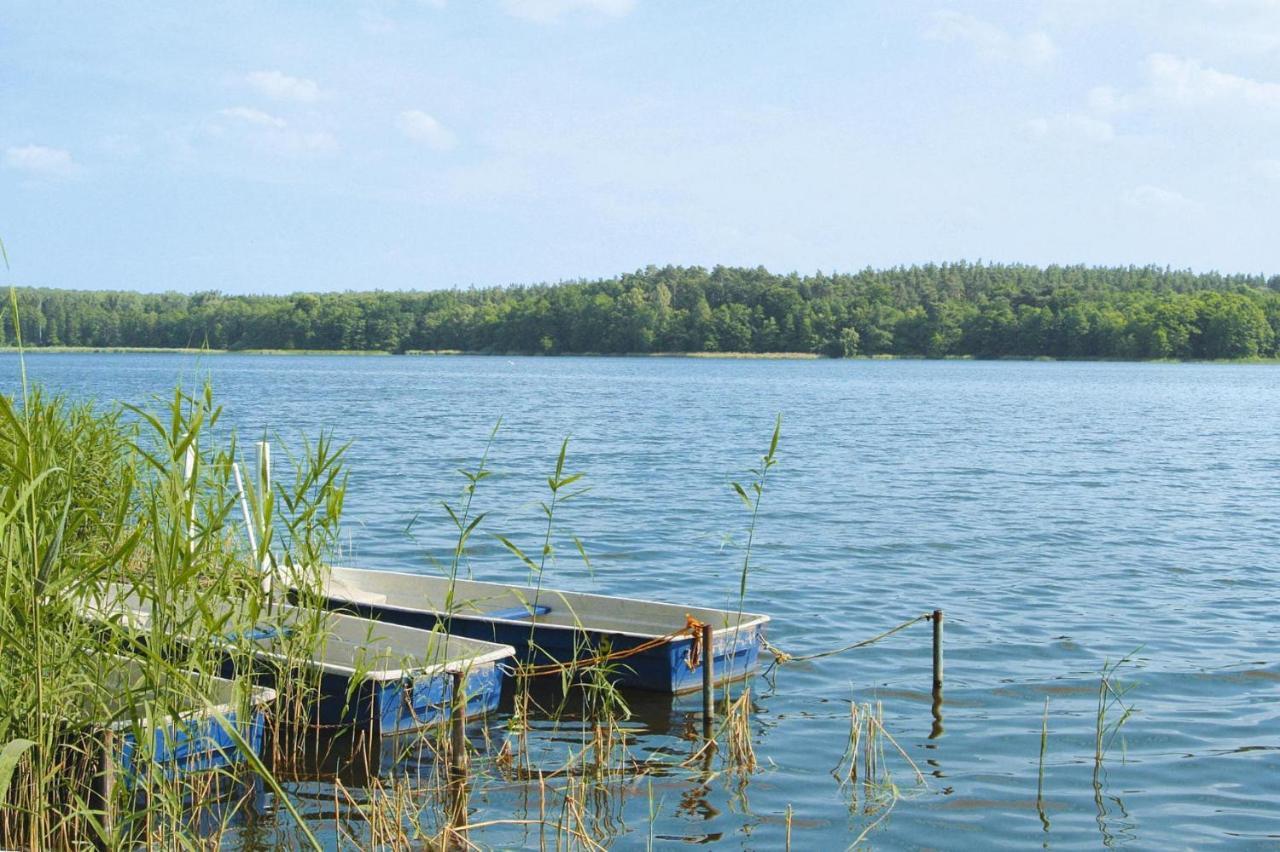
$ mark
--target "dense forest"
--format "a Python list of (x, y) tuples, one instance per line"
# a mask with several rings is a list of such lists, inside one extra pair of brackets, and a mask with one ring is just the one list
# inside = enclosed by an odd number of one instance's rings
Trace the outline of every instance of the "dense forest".
[[(18, 299), (23, 342), (29, 346), (146, 347), (206, 347), (218, 349), (443, 350), (502, 353), (797, 352), (843, 357), (867, 355), (1006, 357), (1233, 359), (1276, 356), (1280, 329), (1280, 276), (1202, 274), (1152, 267), (1105, 268), (957, 263), (870, 270), (849, 274), (778, 275), (759, 268), (653, 267), (606, 280), (462, 290), (301, 293), (285, 296), (229, 296), (218, 292), (145, 294), (126, 292), (19, 288)], [(7, 310), (0, 331), (5, 345), (17, 342)]]

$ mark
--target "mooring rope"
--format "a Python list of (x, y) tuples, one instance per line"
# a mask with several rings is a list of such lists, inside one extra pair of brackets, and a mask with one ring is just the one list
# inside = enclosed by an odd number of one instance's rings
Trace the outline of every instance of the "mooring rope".
[(633, 647), (596, 655), (586, 659), (579, 658), (563, 663), (559, 662), (529, 666), (517, 665), (515, 671), (517, 675), (531, 677), (559, 674), (581, 668), (586, 668), (632, 657), (661, 646), (675, 639), (685, 636), (691, 636), (694, 641), (686, 664), (692, 669), (696, 668), (701, 655), (701, 629), (703, 624), (690, 615), (686, 615), (686, 625), (670, 633), (650, 639)]
[(780, 665), (791, 661), (807, 661), (836, 655), (873, 644), (921, 621), (932, 620), (933, 613), (925, 613), (900, 624), (876, 636), (836, 649), (804, 655), (793, 655), (778, 648), (762, 638), (763, 647), (774, 656), (776, 664)]

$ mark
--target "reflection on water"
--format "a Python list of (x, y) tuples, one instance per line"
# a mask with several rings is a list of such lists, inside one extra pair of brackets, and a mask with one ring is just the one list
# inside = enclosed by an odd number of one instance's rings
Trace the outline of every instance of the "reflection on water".
[[(698, 697), (657, 700), (627, 694), (634, 716), (620, 726), (636, 770), (601, 783), (577, 775), (546, 781), (582, 800), (583, 817), (626, 848), (675, 841), (780, 849), (789, 825), (796, 848), (842, 848), (867, 826), (829, 770), (849, 738), (849, 702), (881, 701), (885, 727), (927, 774), (926, 790), (900, 799), (868, 838), (877, 846), (968, 848), (1113, 845), (1133, 848), (1273, 845), (1280, 834), (1280, 624), (1275, 620), (1280, 554), (1280, 368), (1265, 366), (922, 362), (732, 362), (667, 359), (320, 358), (36, 355), (28, 359), (31, 376), (74, 394), (135, 401), (207, 372), (226, 408), (224, 421), (255, 437), (268, 430), (286, 441), (327, 428), (352, 441), (347, 543), (357, 563), (432, 572), (450, 551), (450, 526), (437, 506), (462, 490), (457, 468), (473, 466), (497, 417), (504, 418), (476, 504), (486, 515), (468, 569), (486, 578), (524, 580), (523, 570), (491, 533), (538, 547), (539, 502), (562, 438), (571, 436), (569, 466), (592, 488), (558, 520), (586, 544), (592, 569), (566, 556), (547, 570), (548, 584), (714, 606), (736, 604), (742, 507), (727, 485), (759, 459), (778, 411), (784, 415), (780, 460), (763, 503), (746, 607), (772, 614), (771, 642), (801, 656), (875, 635), (922, 611), (941, 608), (947, 615), (945, 703), (928, 690), (931, 661), (928, 628), (906, 630), (870, 647), (817, 661), (788, 663), (756, 684), (751, 728), (760, 768), (746, 781), (677, 766), (698, 749)], [(508, 709), (470, 727), (477, 757), (466, 799), (471, 822), (540, 818), (539, 782), (500, 766), (499, 751), (510, 738)], [(1123, 752), (1112, 754), (1093, 783), (1096, 698), (1102, 666), (1139, 646)], [(288, 783), (307, 814), (333, 816), (336, 800), (395, 774), (383, 766), (431, 766), (428, 754), (388, 756), (379, 751), (376, 772), (334, 759), (331, 774)], [(531, 762), (558, 766), (590, 744), (587, 726), (534, 719), (528, 735)], [(536, 845), (550, 836), (507, 822), (472, 833), (468, 840), (488, 847)], [(244, 830), (245, 845), (290, 839), (278, 809)], [(1051, 695), (1042, 797), (1038, 797), (1043, 701)]]

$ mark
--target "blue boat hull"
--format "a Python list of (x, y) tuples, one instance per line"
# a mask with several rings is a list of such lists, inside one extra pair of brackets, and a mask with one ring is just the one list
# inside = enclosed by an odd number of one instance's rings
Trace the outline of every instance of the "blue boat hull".
[[(448, 672), (416, 676), (416, 678), (384, 681), (364, 680), (351, 693), (349, 677), (327, 673), (321, 680), (321, 697), (315, 713), (319, 724), (336, 725), (371, 726), (384, 736), (409, 732), (438, 725), (452, 717), (454, 702), (454, 679)], [(483, 715), (496, 709), (501, 695), (503, 672), (496, 664), (479, 664), (468, 671), (463, 681), (467, 718)]]
[[(439, 625), (453, 635), (513, 646), (521, 662), (536, 664), (567, 662), (597, 653), (606, 646), (614, 652), (622, 652), (650, 641), (647, 637), (454, 615), (447, 619), (429, 611), (413, 611), (326, 598), (324, 604), (327, 608), (391, 623), (429, 630)], [(702, 685), (702, 664), (692, 660), (694, 641), (684, 636), (618, 661), (613, 679), (619, 686), (676, 694), (700, 690)], [(714, 652), (713, 675), (718, 685), (749, 677), (756, 671), (763, 634), (760, 628), (755, 626), (736, 630), (717, 630), (713, 639)]]
[(133, 787), (146, 772), (157, 771), (170, 778), (230, 767), (248, 762), (248, 754), (261, 755), (265, 730), (265, 709), (256, 705), (244, 714), (233, 712), (224, 715), (225, 720), (239, 735), (247, 746), (247, 751), (232, 737), (226, 726), (213, 716), (205, 715), (174, 722), (152, 733), (151, 752), (146, 757), (146, 764), (141, 763), (140, 746), (135, 731), (122, 732), (117, 758), (126, 786)]
[[(447, 671), (381, 681), (363, 676), (353, 687), (351, 676), (335, 673), (322, 673), (319, 684), (319, 699), (311, 709), (312, 722), (325, 726), (342, 726), (372, 730), (384, 736), (396, 735), (439, 725), (451, 718), (453, 710), (453, 678)], [(480, 663), (468, 669), (463, 681), (467, 718), (484, 715), (496, 709), (502, 693), (503, 670), (495, 663)], [(275, 685), (275, 673), (263, 670), (260, 677), (266, 685)]]

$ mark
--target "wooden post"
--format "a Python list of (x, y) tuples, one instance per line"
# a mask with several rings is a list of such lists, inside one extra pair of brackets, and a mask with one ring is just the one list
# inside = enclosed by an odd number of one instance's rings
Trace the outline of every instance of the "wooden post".
[(931, 618), (933, 625), (933, 691), (936, 696), (940, 694), (943, 688), (944, 670), (943, 648), (944, 614), (941, 609), (933, 611)]
[(448, 720), (448, 749), (446, 826), (442, 848), (446, 850), (462, 849), (473, 847), (466, 839), (466, 831), (468, 800), (468, 762), (466, 731), (467, 715), (467, 704), (465, 692), (465, 671), (450, 671), (452, 690), (449, 703), (450, 713)]
[(101, 848), (107, 848), (114, 836), (115, 827), (114, 792), (116, 771), (114, 733), (109, 727), (102, 731), (98, 791), (100, 802), (100, 816), (102, 832), (105, 838)]
[(713, 629), (710, 624), (702, 624), (700, 628), (702, 651), (702, 678), (703, 730), (704, 738), (711, 739), (714, 718), (714, 668)]
[(451, 672), (452, 684), (452, 694), (450, 724), (450, 769), (459, 776), (464, 776), (467, 768), (466, 731), (467, 718), (466, 713), (466, 700), (464, 684), (464, 673), (460, 670)]
[(942, 710), (943, 706), (943, 636), (944, 614), (942, 610), (934, 610), (930, 617), (933, 625), (933, 681), (931, 710), (933, 719), (929, 739), (937, 739), (943, 735), (944, 729)]

